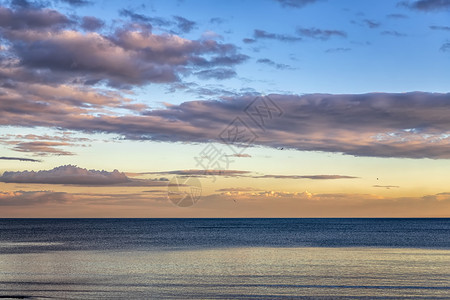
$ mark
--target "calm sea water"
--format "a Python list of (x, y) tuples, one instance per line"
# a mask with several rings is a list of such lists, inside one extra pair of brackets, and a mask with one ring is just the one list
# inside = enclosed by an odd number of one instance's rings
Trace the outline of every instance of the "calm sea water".
[(310, 299), (420, 299), (450, 299), (450, 219), (0, 219), (0, 298), (59, 299), (251, 299), (305, 298)]

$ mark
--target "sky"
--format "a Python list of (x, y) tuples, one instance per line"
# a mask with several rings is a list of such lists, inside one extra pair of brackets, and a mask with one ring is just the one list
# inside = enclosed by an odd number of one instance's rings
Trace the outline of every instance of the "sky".
[(349, 0), (169, 1), (14, 0), (0, 2), (0, 217), (450, 217), (449, 161), (450, 155), (450, 0), (370, 1)]

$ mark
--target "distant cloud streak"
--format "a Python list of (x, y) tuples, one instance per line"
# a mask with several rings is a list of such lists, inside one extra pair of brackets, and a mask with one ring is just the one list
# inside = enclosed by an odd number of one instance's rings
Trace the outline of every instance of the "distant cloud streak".
[(0, 160), (12, 160), (17, 161), (34, 162), (43, 162), (40, 160), (28, 158), (16, 157), (0, 157)]
[(432, 11), (446, 10), (450, 9), (450, 0), (420, 0), (416, 1), (402, 1), (398, 3), (399, 6), (403, 6), (414, 10), (423, 11), (427, 12)]

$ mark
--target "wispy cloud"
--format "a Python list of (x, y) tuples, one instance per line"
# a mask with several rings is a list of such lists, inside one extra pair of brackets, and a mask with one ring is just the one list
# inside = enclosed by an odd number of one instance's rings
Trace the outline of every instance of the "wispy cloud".
[(257, 59), (257, 63), (269, 65), (267, 66), (270, 66), (280, 70), (293, 69), (293, 68), (288, 65), (284, 64), (276, 63), (272, 60), (267, 58)]
[(374, 29), (380, 27), (381, 23), (373, 20), (366, 19), (362, 21), (364, 22), (364, 24), (368, 27), (372, 29)]
[(400, 188), (399, 186), (391, 185), (373, 185), (373, 187), (378, 188), (383, 188), (387, 189), (396, 188)]
[(263, 175), (261, 176), (253, 176), (253, 178), (263, 178), (284, 179), (303, 179), (320, 180), (324, 180), (345, 179), (356, 179), (360, 177), (349, 176), (343, 175)]
[(218, 68), (214, 69), (204, 70), (194, 73), (197, 76), (202, 79), (215, 79), (222, 80), (231, 78), (236, 76), (237, 74), (234, 70), (227, 68)]
[(235, 153), (236, 154), (229, 155), (227, 156), (233, 157), (248, 158), (252, 157), (251, 155), (244, 153), (243, 154)]
[(388, 14), (387, 17), (393, 19), (405, 19), (410, 18), (406, 15), (404, 14), (395, 13), (391, 13), (393, 14)]
[(261, 189), (257, 189), (252, 187), (239, 187), (237, 188), (224, 188), (216, 190), (216, 192), (246, 192), (261, 191)]
[(239, 177), (250, 173), (250, 171), (232, 170), (207, 170), (195, 169), (192, 169), (188, 170), (180, 170), (166, 171), (152, 172), (148, 172), (138, 173), (142, 175), (151, 174), (166, 174), (185, 176), (197, 176), (201, 177), (206, 176), (235, 176)]
[(64, 204), (74, 199), (74, 196), (70, 194), (62, 192), (44, 191), (20, 191), (8, 192), (0, 191), (0, 206), (21, 206), (40, 205), (52, 203), (55, 204)]
[(66, 156), (70, 155), (74, 155), (74, 153), (60, 149), (60, 147), (71, 146), (71, 143), (61, 142), (36, 141), (34, 142), (19, 142), (14, 146), (13, 150), (20, 152), (33, 153), (37, 155), (43, 156), (51, 154), (52, 155), (62, 155)]
[(440, 48), (441, 51), (446, 52), (450, 52), (450, 42), (447, 42), (443, 44)]
[(345, 52), (347, 52), (351, 51), (351, 48), (337, 47), (339, 48), (330, 48), (324, 51), (327, 53)]
[(429, 11), (433, 11), (446, 10), (450, 9), (450, 0), (418, 0), (416, 1), (402, 1), (398, 3), (398, 6), (401, 6), (409, 8), (415, 10), (428, 12)]
[(450, 31), (450, 26), (439, 26), (433, 25), (428, 27), (431, 28), (429, 29), (435, 30)]
[(320, 0), (274, 0), (276, 1), (282, 5), (283, 7), (294, 8), (300, 8), (305, 6), (319, 1)]
[(341, 30), (328, 29), (308, 28), (298, 28), (296, 32), (301, 36), (306, 37), (312, 38), (314, 39), (327, 40), (332, 37), (338, 37), (345, 38), (347, 37), (347, 33)]
[(37, 135), (33, 134), (19, 135), (15, 135), (9, 134), (0, 136), (0, 143), (11, 147), (10, 149), (15, 151), (22, 152), (31, 153), (34, 155), (42, 156), (55, 155), (74, 155), (74, 153), (64, 149), (68, 147), (86, 146), (85, 143), (90, 141), (91, 139), (75, 137), (72, 132), (64, 132), (60, 135), (51, 136), (49, 135)]
[(253, 36), (255, 40), (261, 39), (278, 40), (276, 41), (287, 42), (297, 42), (302, 40), (302, 38), (301, 37), (285, 34), (281, 34), (268, 32), (264, 30), (256, 29), (255, 28)]
[(15, 157), (0, 157), (0, 160), (11, 160), (18, 161), (35, 162), (41, 162), (41, 160), (33, 159), (29, 158)]
[(388, 30), (386, 31), (382, 31), (381, 34), (384, 35), (388, 35), (396, 37), (406, 37), (407, 35), (403, 33), (398, 32), (394, 30)]

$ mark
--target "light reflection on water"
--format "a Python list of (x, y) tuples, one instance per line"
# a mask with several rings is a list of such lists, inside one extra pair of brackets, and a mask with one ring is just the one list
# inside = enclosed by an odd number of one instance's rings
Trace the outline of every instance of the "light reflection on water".
[(377, 297), (398, 299), (402, 297), (419, 298), (450, 298), (450, 250), (409, 249), (395, 248), (283, 248), (254, 247), (195, 250), (164, 251), (61, 251), (20, 254), (0, 254), (0, 295), (19, 295), (39, 298), (76, 299), (131, 299), (154, 298), (249, 299), (274, 298), (303, 296), (332, 298), (365, 297), (373, 299)]

